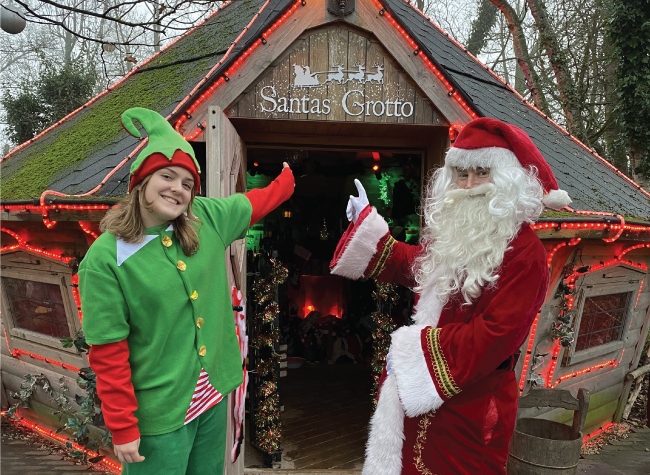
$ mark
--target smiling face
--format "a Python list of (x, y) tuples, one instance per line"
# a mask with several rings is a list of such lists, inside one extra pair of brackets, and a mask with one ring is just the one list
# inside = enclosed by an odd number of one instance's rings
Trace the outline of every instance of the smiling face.
[(185, 211), (192, 198), (192, 194), (195, 184), (192, 174), (186, 169), (182, 167), (170, 166), (158, 170), (152, 173), (145, 190), (145, 200), (150, 205), (148, 210), (140, 204), (140, 210), (145, 227), (149, 228), (167, 223), (175, 219)]
[(456, 183), (459, 189), (470, 189), (482, 184), (492, 182), (490, 175), (490, 168), (482, 168), (480, 167), (475, 169), (471, 168), (465, 169), (459, 168), (455, 168), (456, 176)]

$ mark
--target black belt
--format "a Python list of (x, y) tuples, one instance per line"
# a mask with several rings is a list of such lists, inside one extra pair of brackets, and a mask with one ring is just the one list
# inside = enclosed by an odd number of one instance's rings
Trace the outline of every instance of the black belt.
[(506, 370), (510, 371), (514, 369), (518, 361), (520, 355), (520, 351), (510, 356), (497, 367), (497, 370)]

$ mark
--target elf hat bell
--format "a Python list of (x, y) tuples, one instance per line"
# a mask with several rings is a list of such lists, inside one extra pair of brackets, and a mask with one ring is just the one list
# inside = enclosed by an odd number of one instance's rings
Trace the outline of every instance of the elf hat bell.
[(542, 201), (545, 206), (554, 209), (560, 209), (570, 204), (571, 200), (566, 190), (560, 190), (556, 179), (550, 167), (528, 135), (521, 128), (490, 118), (480, 118), (472, 121), (463, 128), (452, 146), (446, 154), (445, 164), (452, 167), (467, 168), (478, 168), (522, 167), (526, 170), (534, 166), (537, 171), (537, 176), (544, 189), (545, 195)]
[(191, 145), (176, 131), (166, 119), (157, 112), (143, 108), (137, 107), (126, 110), (121, 117), (121, 123), (128, 133), (140, 139), (141, 135), (132, 120), (137, 120), (146, 131), (149, 139), (147, 146), (142, 150), (130, 168), (129, 192), (147, 176), (164, 167), (175, 166), (187, 169), (193, 176), (195, 183), (195, 192), (200, 192), (200, 168)]

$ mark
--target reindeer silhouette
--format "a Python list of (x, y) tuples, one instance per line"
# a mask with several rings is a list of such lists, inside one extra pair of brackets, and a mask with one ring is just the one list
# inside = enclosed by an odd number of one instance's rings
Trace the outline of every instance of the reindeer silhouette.
[(363, 84), (364, 82), (365, 84), (365, 66), (362, 65), (358, 63), (355, 63), (355, 65), (358, 69), (358, 72), (350, 74), (349, 72), (346, 82), (346, 83), (352, 81), (358, 81)]
[(334, 65), (334, 67), (336, 67), (338, 71), (336, 72), (329, 72), (328, 75), (327, 79), (323, 84), (330, 82), (336, 81), (340, 84), (342, 84), (344, 76), (343, 71), (343, 67), (340, 65)]
[(375, 82), (378, 84), (382, 84), (383, 82), (383, 66), (379, 65), (378, 63), (374, 63), (372, 67), (376, 68), (377, 72), (372, 74), (368, 74), (366, 77), (365, 82)]

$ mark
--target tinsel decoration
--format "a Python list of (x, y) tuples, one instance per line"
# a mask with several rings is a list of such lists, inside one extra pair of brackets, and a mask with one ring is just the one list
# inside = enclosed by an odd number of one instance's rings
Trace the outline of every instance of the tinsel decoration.
[(261, 379), (261, 383), (256, 390), (257, 401), (255, 407), (254, 419), (255, 423), (255, 442), (258, 448), (266, 453), (271, 454), (278, 450), (280, 446), (281, 428), (279, 395), (277, 389), (277, 370), (281, 356), (275, 351), (280, 334), (278, 329), (273, 324), (279, 311), (278, 303), (274, 302), (277, 286), (284, 282), (288, 275), (288, 270), (276, 260), (270, 258), (271, 270), (268, 276), (253, 283), (252, 288), (253, 297), (257, 305), (258, 310), (255, 315), (255, 325), (259, 331), (254, 338), (251, 346), (257, 349), (260, 359), (256, 368), (257, 376)]
[(376, 397), (382, 372), (385, 365), (387, 355), (391, 341), (391, 333), (397, 328), (386, 308), (396, 303), (399, 297), (396, 290), (396, 285), (387, 283), (377, 282), (376, 290), (372, 294), (377, 303), (377, 311), (372, 315), (375, 328), (372, 335), (374, 352), (371, 364), (373, 383), (371, 394), (373, 403), (373, 412), (376, 407)]

